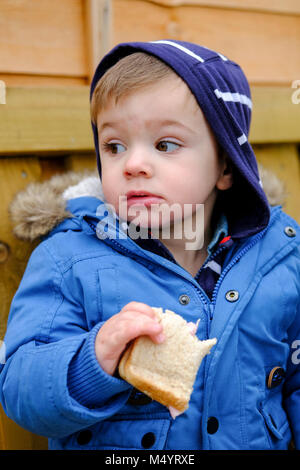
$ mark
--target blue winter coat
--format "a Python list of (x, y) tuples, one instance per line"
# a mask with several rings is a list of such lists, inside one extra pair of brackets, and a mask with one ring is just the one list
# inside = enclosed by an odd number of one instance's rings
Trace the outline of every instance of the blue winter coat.
[[(239, 240), (228, 256), (211, 302), (188, 271), (168, 260), (141, 248), (129, 238), (109, 239), (113, 226), (105, 233), (99, 224), (99, 200), (92, 197), (81, 197), (69, 201), (68, 208), (75, 216), (62, 222), (33, 252), (21, 283), (12, 303), (5, 340), (7, 357), (0, 376), (0, 392), (1, 402), (7, 415), (22, 426), (36, 433), (49, 437), (49, 448), (57, 449), (287, 449), (293, 435), (296, 446), (300, 449), (300, 323), (299, 260), (300, 230), (298, 225), (278, 207), (272, 209), (269, 226), (255, 235)], [(167, 408), (133, 391), (131, 386), (120, 378), (107, 375), (99, 366), (94, 351), (94, 339), (101, 325), (130, 301), (139, 301), (153, 306), (171, 309), (190, 321), (200, 320), (197, 335), (201, 340), (216, 336), (218, 343), (203, 361), (199, 370), (188, 410), (173, 421)], [(267, 383), (270, 372), (276, 366), (283, 368), (286, 374), (283, 381), (273, 381), (270, 389)], [(191, 301), (183, 306), (179, 301), (181, 294), (187, 294)]]

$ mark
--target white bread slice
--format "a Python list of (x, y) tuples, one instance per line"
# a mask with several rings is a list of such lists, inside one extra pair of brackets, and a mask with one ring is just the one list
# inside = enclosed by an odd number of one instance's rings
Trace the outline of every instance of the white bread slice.
[(141, 336), (134, 340), (125, 351), (119, 364), (119, 373), (122, 378), (153, 399), (168, 407), (172, 407), (183, 413), (188, 408), (189, 402), (197, 372), (203, 358), (217, 342), (216, 338), (202, 341), (191, 333), (191, 325), (184, 320), (181, 316), (169, 310), (163, 312), (163, 308), (153, 308), (159, 320), (163, 326), (163, 330), (166, 340), (162, 343), (156, 344), (147, 336)]

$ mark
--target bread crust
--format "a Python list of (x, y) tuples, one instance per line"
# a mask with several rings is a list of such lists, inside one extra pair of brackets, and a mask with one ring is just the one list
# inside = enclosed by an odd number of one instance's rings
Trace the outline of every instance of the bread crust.
[(136, 388), (154, 400), (158, 402), (167, 407), (171, 406), (180, 412), (184, 412), (188, 407), (189, 400), (184, 397), (180, 398), (176, 393), (170, 389), (163, 389), (159, 387), (156, 383), (142, 378), (138, 372), (139, 371), (135, 371), (134, 367), (127, 363), (127, 367), (125, 364), (125, 372), (126, 380), (132, 384)]
[[(136, 338), (128, 347), (125, 351), (119, 363), (119, 373), (121, 377), (143, 393), (167, 407), (172, 407), (181, 412), (187, 411), (197, 371), (204, 356), (209, 353), (211, 347), (216, 343), (216, 339), (211, 340), (201, 341), (187, 330), (187, 322), (180, 316), (171, 311), (166, 310), (165, 315), (161, 308), (153, 308), (159, 321), (168, 320), (175, 323), (176, 332), (182, 328), (183, 334), (184, 342), (188, 344), (192, 352), (190, 359), (192, 364), (187, 362), (183, 352), (177, 349), (177, 337), (174, 338), (174, 332), (170, 331), (170, 326), (165, 329), (166, 341), (161, 344), (154, 344), (149, 337), (143, 336)], [(178, 364), (178, 360), (175, 356), (177, 352), (183, 363), (183, 369), (188, 368), (188, 375), (186, 383), (182, 383), (182, 375), (174, 376), (174, 364)], [(170, 364), (170, 371), (164, 366)], [(174, 350), (174, 341), (176, 346), (176, 350)], [(166, 316), (171, 314), (171, 318)]]

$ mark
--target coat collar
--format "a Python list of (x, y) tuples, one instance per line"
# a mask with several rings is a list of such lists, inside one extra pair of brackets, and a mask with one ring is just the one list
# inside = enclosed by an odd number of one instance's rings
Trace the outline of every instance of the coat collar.
[[(60, 229), (64, 230), (67, 225), (66, 220), (82, 217), (85, 210), (90, 213), (104, 200), (101, 183), (97, 172), (87, 172), (78, 173), (74, 172), (69, 172), (54, 176), (48, 180), (29, 184), (26, 188), (16, 194), (9, 207), (10, 216), (12, 221), (14, 234), (18, 239), (32, 242), (51, 233), (55, 228), (55, 233)], [(259, 168), (262, 182), (271, 206), (284, 203), (285, 190), (279, 179), (269, 171), (261, 166)], [(83, 202), (87, 202), (95, 198), (95, 202), (89, 202), (86, 208), (83, 207)], [(78, 222), (71, 223), (70, 228), (74, 227), (78, 230)], [(89, 198), (78, 202), (71, 202), (81, 198)]]

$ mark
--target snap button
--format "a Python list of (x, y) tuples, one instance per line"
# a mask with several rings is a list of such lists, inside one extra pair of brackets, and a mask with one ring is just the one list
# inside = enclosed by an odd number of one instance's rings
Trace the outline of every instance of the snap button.
[(225, 296), (226, 300), (230, 302), (234, 302), (238, 300), (239, 296), (239, 295), (238, 291), (232, 290), (231, 290), (227, 292)]
[(137, 390), (138, 389), (133, 389), (127, 401), (128, 404), (133, 405), (144, 405), (148, 404), (152, 402), (152, 399), (143, 393)]
[(275, 366), (270, 372), (267, 379), (267, 387), (270, 389), (274, 388), (280, 384), (284, 379), (285, 375), (285, 371), (282, 367), (278, 366)]
[(296, 235), (296, 230), (292, 227), (290, 226), (286, 226), (284, 230), (285, 234), (289, 237), (295, 237)]
[(207, 431), (209, 434), (213, 434), (217, 432), (219, 426), (219, 422), (218, 422), (217, 418), (213, 417), (209, 417), (207, 421)]
[(155, 439), (155, 434), (152, 432), (147, 432), (143, 437), (141, 443), (144, 448), (149, 448), (153, 446), (155, 442), (156, 438)]
[(188, 295), (184, 294), (179, 297), (179, 302), (183, 305), (187, 305), (190, 301), (190, 299)]
[(77, 443), (80, 445), (85, 445), (89, 443), (92, 437), (92, 433), (91, 431), (87, 429), (80, 432), (77, 436)]

